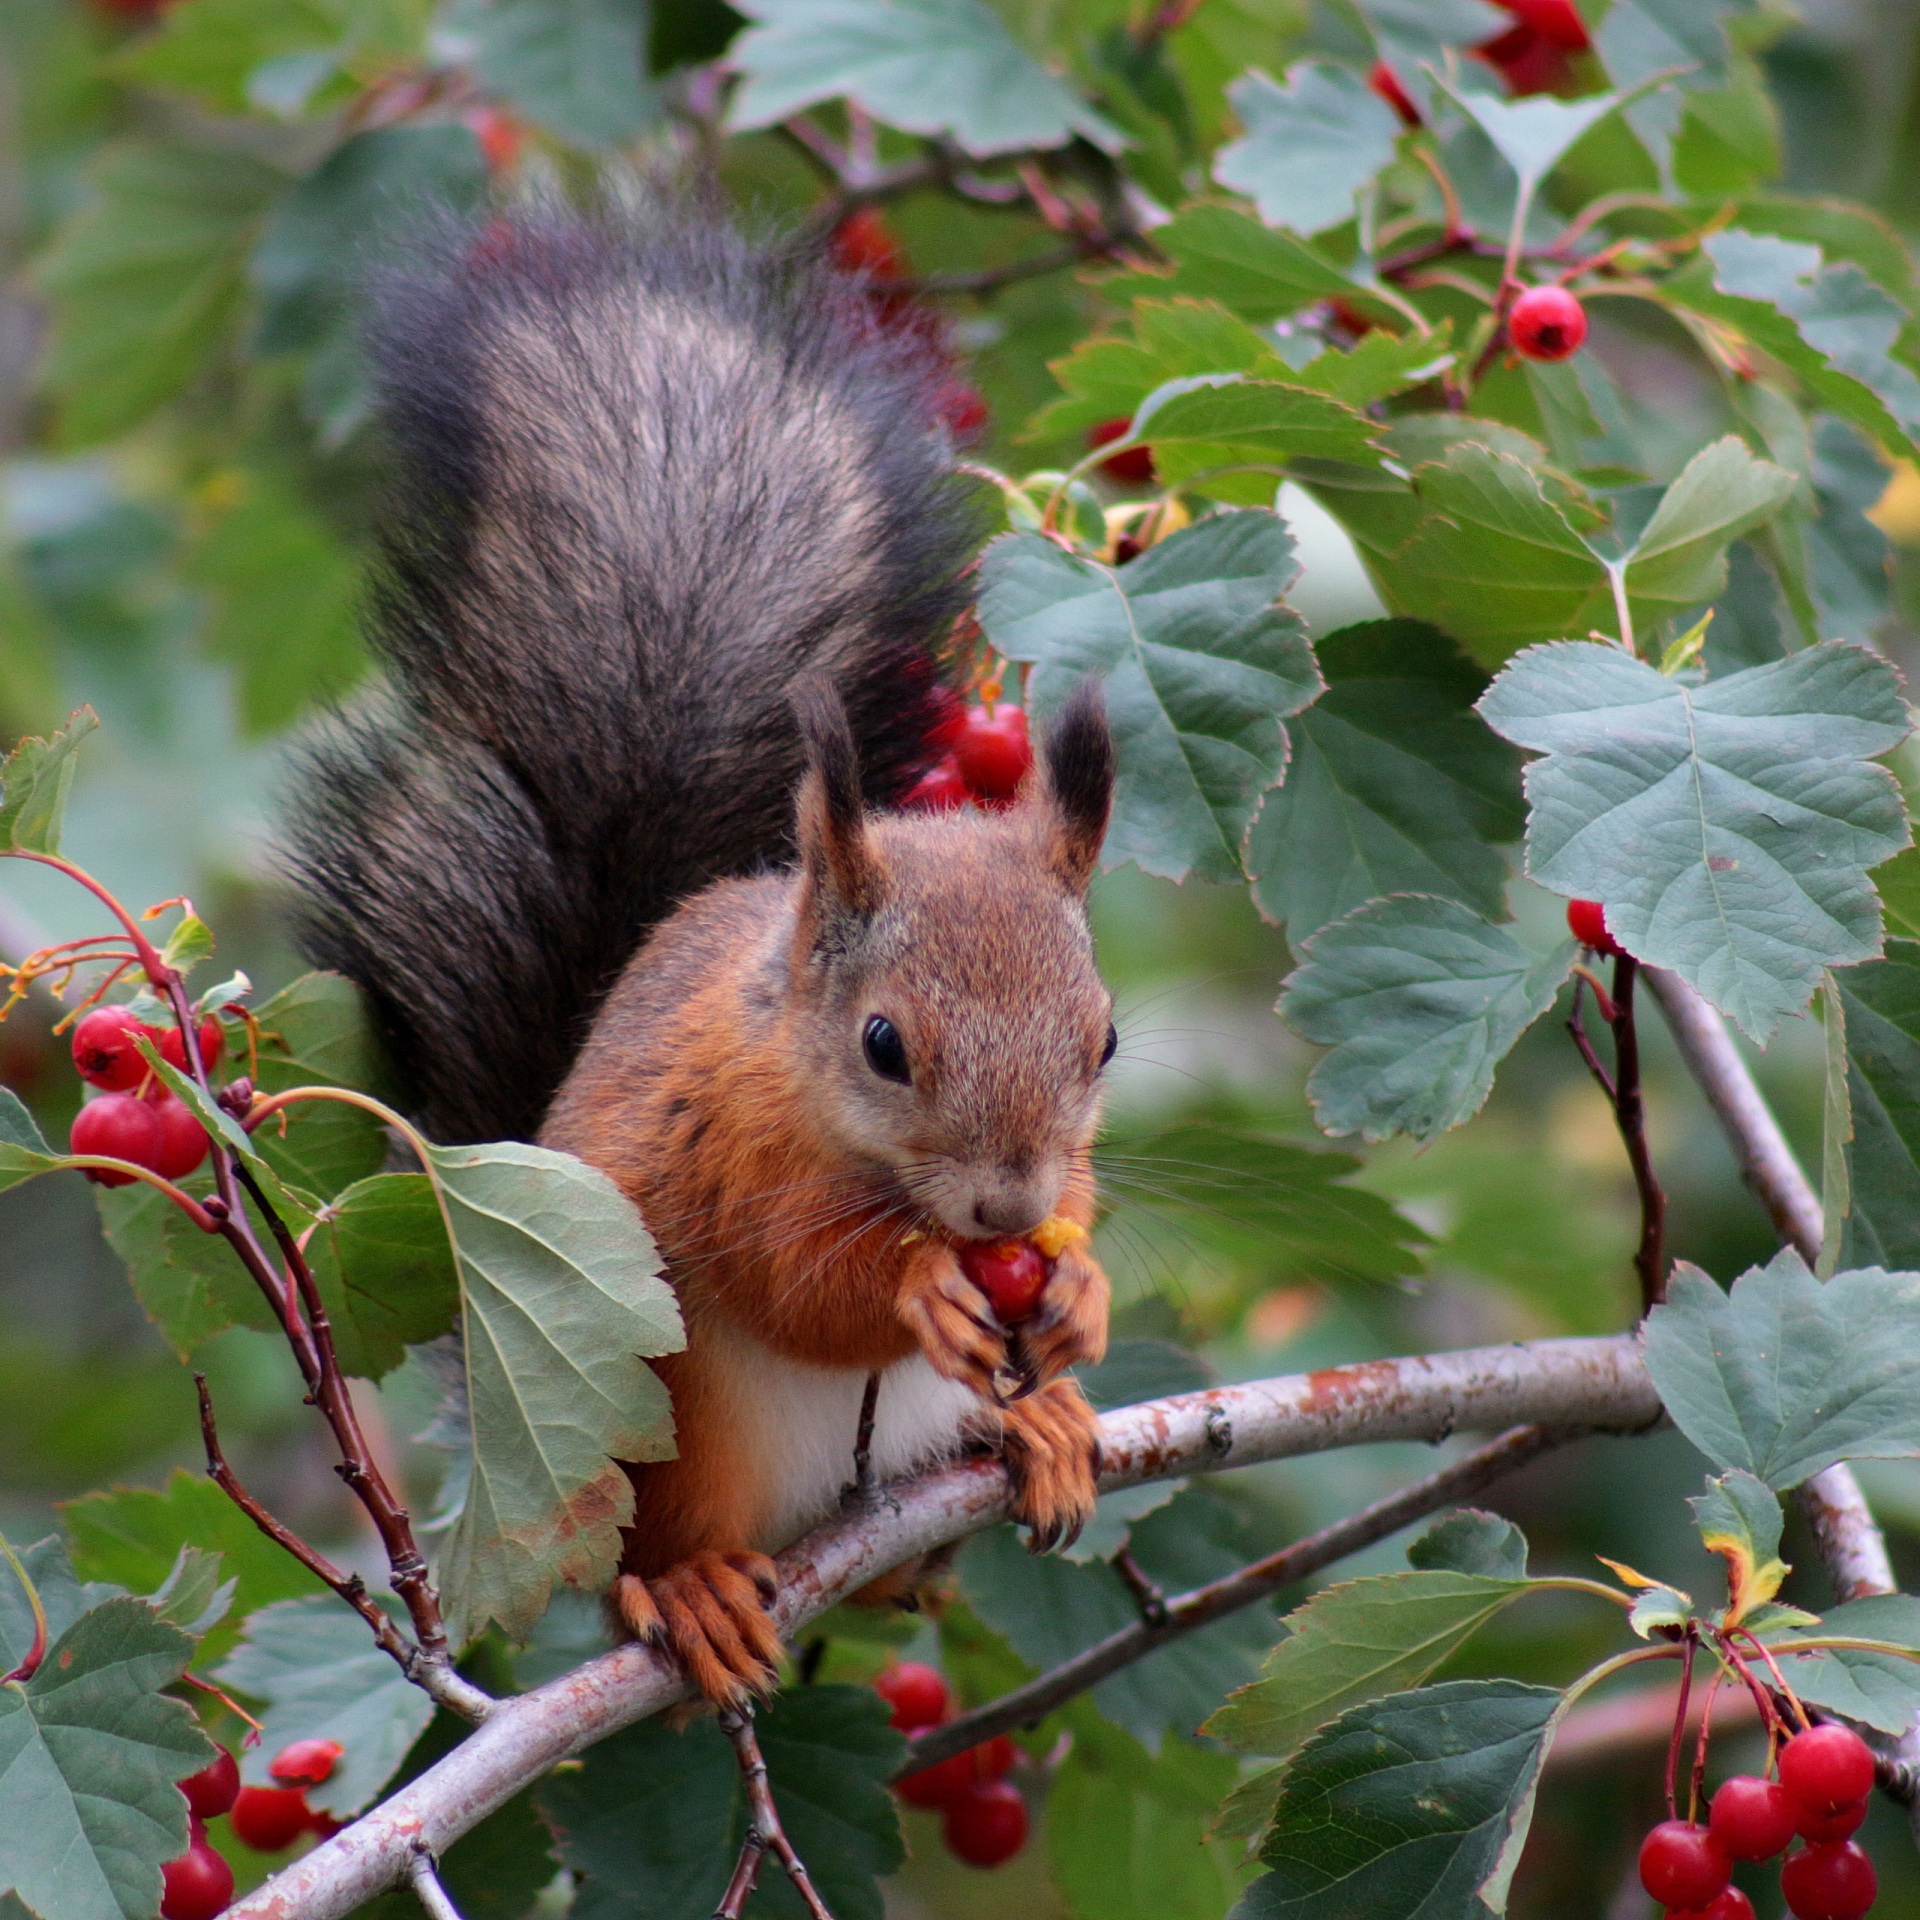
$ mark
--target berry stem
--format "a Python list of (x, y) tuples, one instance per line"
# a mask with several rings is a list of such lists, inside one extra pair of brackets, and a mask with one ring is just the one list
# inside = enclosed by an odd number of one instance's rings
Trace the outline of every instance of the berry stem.
[(12, 1671), (0, 1676), (0, 1685), (28, 1680), (34, 1675), (44, 1658), (48, 1643), (48, 1624), (43, 1605), (36, 1586), (4, 1534), (0, 1534), (0, 1558), (4, 1558), (19, 1584), (28, 1602), (34, 1621), (34, 1633), (25, 1654)]
[(1694, 1628), (1689, 1624), (1682, 1650), (1682, 1667), (1673, 1726), (1670, 1737), (1663, 1781), (1666, 1807), (1669, 1819), (1677, 1818), (1676, 1792), (1679, 1758), (1682, 1747), (1694, 1666), (1698, 1649), (1698, 1637)]
[(1708, 1681), (1702, 1704), (1696, 1735), (1693, 1761), (1689, 1784), (1688, 1819), (1697, 1822), (1703, 1797), (1705, 1768), (1710, 1739), (1711, 1719), (1715, 1697), (1723, 1676), (1723, 1670), (1717, 1665)]
[(3, 855), (47, 865), (65, 874), (92, 893), (108, 908), (130, 939), (141, 964), (156, 992), (163, 992), (168, 981), (177, 977), (141, 929), (137, 921), (108, 889), (81, 868), (57, 855), (19, 848), (5, 849)]

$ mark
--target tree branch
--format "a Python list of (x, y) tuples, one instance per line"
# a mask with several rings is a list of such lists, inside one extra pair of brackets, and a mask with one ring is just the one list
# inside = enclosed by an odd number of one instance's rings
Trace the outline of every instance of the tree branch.
[[(1638, 1431), (1662, 1413), (1632, 1336), (1557, 1340), (1389, 1360), (1219, 1388), (1118, 1410), (1102, 1418), (1103, 1491), (1380, 1440), (1442, 1440), (1458, 1430), (1499, 1431), (1536, 1422), (1592, 1431)], [(235, 1920), (343, 1920), (365, 1901), (410, 1878), (416, 1841), (437, 1855), (560, 1760), (684, 1697), (686, 1678), (665, 1656), (629, 1643), (528, 1694), (499, 1702), (475, 1732), (428, 1771), (228, 1910)], [(1001, 1463), (981, 1458), (950, 1466), (894, 1487), (886, 1501), (844, 1514), (778, 1555), (774, 1619), (786, 1637), (889, 1568), (1005, 1519), (1011, 1489)]]
[[(1643, 976), (1663, 1010), (1679, 1051), (1718, 1119), (1746, 1182), (1781, 1235), (1811, 1266), (1818, 1260), (1824, 1229), (1823, 1207), (1719, 1014), (1677, 974), (1649, 967)], [(1822, 1471), (1798, 1489), (1798, 1502), (1814, 1534), (1825, 1570), (1841, 1601), (1898, 1591), (1886, 1545), (1851, 1468), (1843, 1463)], [(1892, 1754), (1894, 1777), (1920, 1840), (1920, 1721), (1898, 1740)]]
[(1400, 1530), (1412, 1521), (1473, 1495), (1542, 1453), (1581, 1435), (1578, 1431), (1531, 1425), (1511, 1430), (1453, 1464), (1238, 1571), (1176, 1597), (1143, 1604), (1141, 1618), (1028, 1683), (913, 1740), (895, 1778), (933, 1765), (997, 1735), (1035, 1722), (1119, 1670)]

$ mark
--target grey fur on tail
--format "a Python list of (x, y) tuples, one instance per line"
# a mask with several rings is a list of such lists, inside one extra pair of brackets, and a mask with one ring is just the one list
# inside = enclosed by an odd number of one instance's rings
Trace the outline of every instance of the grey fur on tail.
[(371, 340), (396, 471), (369, 623), (386, 689), (323, 728), (304, 750), (283, 820), (305, 946), (368, 991), (417, 1114), (442, 1142), (532, 1136), (611, 982), (647, 932), (692, 890), (787, 855), (802, 751), (788, 692), (802, 673), (821, 673), (845, 699), (869, 800), (894, 799), (925, 749), (939, 660), (974, 537), (932, 410), (940, 357), (919, 340), (877, 327), (857, 288), (797, 248), (757, 249), (722, 227), (678, 217), (642, 228), (543, 214), (499, 220), (440, 245), (431, 264), (385, 284)]

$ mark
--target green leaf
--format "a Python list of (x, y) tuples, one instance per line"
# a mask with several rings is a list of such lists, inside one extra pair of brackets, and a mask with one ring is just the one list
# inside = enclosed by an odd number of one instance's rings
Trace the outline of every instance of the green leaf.
[(1892, 1735), (1904, 1733), (1920, 1709), (1920, 1661), (1848, 1649), (1831, 1649), (1783, 1657), (1806, 1635), (1839, 1635), (1880, 1641), (1920, 1650), (1920, 1599), (1902, 1593), (1861, 1598), (1829, 1610), (1817, 1623), (1803, 1631), (1769, 1632), (1762, 1635), (1779, 1656), (1789, 1684), (1804, 1701)]
[(1110, 151), (1125, 144), (1124, 135), (1020, 47), (984, 0), (744, 0), (739, 10), (757, 24), (730, 48), (729, 60), (744, 77), (728, 117), (734, 130), (769, 126), (819, 102), (845, 96), (893, 127), (928, 136), (950, 135), (966, 152), (982, 155), (1063, 145), (1077, 134)]
[(1499, 845), (1517, 839), (1525, 822), (1517, 759), (1473, 711), (1487, 678), (1441, 631), (1418, 621), (1368, 622), (1327, 636), (1315, 649), (1328, 690), (1292, 723), (1294, 751), (1284, 784), (1264, 802), (1247, 845), (1256, 903), (1265, 915), (1284, 924), (1295, 947), (1316, 930), (1382, 894), (1415, 892), (1456, 899), (1492, 920), (1504, 914), (1507, 864)]
[(1102, 679), (1120, 764), (1115, 807), (1104, 856), (1108, 866), (1133, 861), (1152, 874), (1232, 880), (1241, 876), (1243, 842), (1262, 795), (1284, 772), (1289, 747), (1282, 719), (1312, 701), (1321, 685), (1301, 623), (1279, 598), (1296, 572), (1291, 537), (1272, 513), (1215, 513), (1163, 541), (1121, 569), (1066, 553), (1037, 534), (1002, 535), (983, 558), (982, 622), (994, 646), (1011, 659), (1033, 663), (1029, 697), (1043, 718), (1089, 673)]
[(482, 0), (449, 11), (447, 28), (471, 36), (473, 76), (531, 120), (566, 141), (591, 149), (626, 145), (661, 116), (658, 90), (646, 79), (647, 8), (633, 0)]
[(1531, 1817), (1533, 1795), (1561, 1693), (1516, 1682), (1468, 1680), (1398, 1694), (1354, 1708), (1310, 1739), (1286, 1769), (1262, 1860), (1271, 1871), (1251, 1887), (1238, 1910), (1239, 1920), (1424, 1920), (1505, 1911), (1507, 1886)]
[(1440, 1571), (1510, 1580), (1527, 1578), (1528, 1542), (1519, 1526), (1500, 1515), (1465, 1507), (1432, 1521), (1406, 1548), (1407, 1561), (1418, 1571)]
[(1530, 1588), (1528, 1580), (1433, 1569), (1359, 1579), (1324, 1588), (1285, 1618), (1286, 1635), (1267, 1657), (1259, 1680), (1233, 1694), (1206, 1724), (1204, 1731), (1242, 1752), (1283, 1759), (1293, 1754), (1313, 1731), (1365, 1701), (1420, 1685), (1470, 1638)]
[(1905, 849), (1891, 861), (1875, 871), (1874, 880), (1881, 899), (1889, 935), (1909, 939), (1920, 939), (1920, 847)]
[(59, 231), (34, 268), (34, 280), (49, 299), (54, 334), (43, 377), (58, 406), (60, 438), (69, 445), (91, 444), (124, 433), (188, 387), (202, 371), (237, 311), (243, 292), (242, 266), (267, 208), (287, 187), (286, 175), (235, 150), (163, 145), (138, 137), (106, 147), (89, 172), (90, 197)]
[(395, 1661), (377, 1645), (366, 1622), (333, 1594), (285, 1600), (255, 1612), (246, 1621), (240, 1642), (216, 1673), (221, 1682), (265, 1705), (262, 1742), (241, 1755), (243, 1780), (258, 1787), (272, 1784), (267, 1769), (271, 1758), (296, 1739), (336, 1740), (344, 1750), (326, 1783), (308, 1790), (309, 1803), (340, 1818), (352, 1815), (370, 1803), (391, 1778), (434, 1713), (433, 1699), (407, 1679)]
[[(242, 472), (219, 477), (210, 489), (234, 496), (192, 547), (182, 564), (182, 577), (209, 592), (210, 606), (200, 642), (211, 656), (230, 663), (236, 671), (242, 716), (251, 733), (278, 733), (310, 704), (347, 694), (364, 670), (366, 656), (357, 631), (360, 565), (330, 528), (275, 477)], [(271, 647), (260, 644), (262, 634), (273, 635)]]
[(1880, 948), (1879, 909), (1865, 872), (1908, 844), (1910, 835), (1893, 776), (1868, 762), (1899, 744), (1909, 729), (1897, 673), (1865, 647), (1832, 642), (1693, 688), (1613, 646), (1573, 643), (1532, 648), (1508, 665), (1478, 707), (1502, 736), (1547, 756), (1527, 768), (1529, 874), (1558, 893), (1602, 901), (1619, 942), (1643, 962), (1676, 970), (1759, 1042), (1768, 1039), (1782, 1017), (1804, 1011), (1824, 967), (1872, 959)]
[[(975, 1536), (963, 1546), (955, 1566), (961, 1589), (972, 1608), (1035, 1672), (1049, 1669), (1138, 1619), (1138, 1603), (1111, 1567), (1030, 1554), (1016, 1530), (1008, 1525)], [(1272, 1636), (1272, 1619), (1261, 1609), (1249, 1609), (1185, 1637), (1100, 1682), (1090, 1696), (1099, 1713), (1156, 1753), (1170, 1733), (1188, 1734), (1230, 1689), (1248, 1682)], [(1227, 1574), (1246, 1562), (1230, 1508), (1210, 1488), (1191, 1486), (1177, 1498), (1133, 1523), (1129, 1548), (1136, 1562), (1165, 1593), (1178, 1593)]]
[(1684, 1262), (1677, 1266), (1666, 1299), (1646, 1319), (1645, 1352), (1648, 1369), (1674, 1423), (1717, 1466), (1751, 1473), (1776, 1490), (1787, 1490), (1839, 1460), (1920, 1456), (1920, 1401), (1911, 1388), (1920, 1360), (1920, 1275), (1870, 1268), (1841, 1272), (1822, 1285), (1795, 1252), (1786, 1248), (1765, 1267), (1748, 1271), (1725, 1294), (1709, 1277)]
[(1293, 314), (1314, 301), (1354, 294), (1356, 285), (1339, 267), (1297, 236), (1268, 228), (1250, 215), (1222, 206), (1204, 204), (1188, 207), (1154, 230), (1155, 248), (1174, 263), (1171, 274), (1145, 273), (1117, 276), (1102, 283), (1101, 293), (1117, 302), (1140, 298), (1164, 300), (1179, 296), (1216, 301), (1248, 321), (1263, 322)]
[(1325, 393), (1353, 407), (1363, 408), (1435, 377), (1453, 362), (1451, 321), (1444, 321), (1429, 333), (1393, 334), (1383, 327), (1374, 327), (1349, 351), (1327, 348), (1285, 376), (1291, 383)]
[(182, 1628), (197, 1641), (204, 1642), (204, 1636), (218, 1627), (229, 1614), (237, 1587), (237, 1577), (222, 1578), (222, 1555), (182, 1544), (172, 1567), (160, 1585), (147, 1598), (160, 1617)]
[[(1898, 938), (1888, 943), (1886, 958), (1833, 976), (1844, 1020), (1845, 1090), (1851, 1113), (1851, 1141), (1845, 1153), (1851, 1201), (1839, 1253), (1841, 1264), (1920, 1268), (1920, 942)], [(1889, 888), (1888, 877), (1896, 867), (1920, 871), (1920, 857), (1910, 852), (1880, 871), (1881, 890), (1892, 915), (1901, 912), (1900, 882)]]
[(58, 1637), (30, 1681), (0, 1686), (0, 1885), (10, 1886), (41, 1920), (151, 1920), (161, 1897), (161, 1864), (187, 1850), (187, 1805), (174, 1783), (210, 1763), (214, 1750), (185, 1704), (159, 1691), (179, 1678), (194, 1647), (190, 1638), (138, 1599), (112, 1599), (83, 1615)]
[(1778, 1557), (1784, 1519), (1778, 1497), (1753, 1475), (1737, 1470), (1707, 1481), (1707, 1493), (1688, 1499), (1705, 1547), (1728, 1562), (1729, 1624), (1737, 1624), (1775, 1595), (1790, 1568)]
[[(1204, 492), (1245, 504), (1265, 504), (1273, 487), (1264, 477), (1328, 463), (1366, 467), (1377, 463), (1372, 442), (1377, 429), (1361, 412), (1310, 388), (1273, 381), (1255, 381), (1232, 373), (1201, 375), (1171, 382), (1149, 394), (1137, 413), (1128, 440), (1151, 442), (1159, 480), (1171, 489), (1192, 483)], [(1215, 476), (1229, 469), (1257, 468), (1244, 496), (1225, 491)]]
[(1798, 377), (1817, 401), (1897, 456), (1912, 457), (1916, 429), (1920, 429), (1920, 377), (1892, 351), (1907, 319), (1903, 307), (1850, 261), (1827, 265), (1820, 247), (1735, 228), (1706, 236), (1699, 260), (1665, 282), (1664, 292), (1685, 310), (1736, 330)]
[(1171, 1737), (1152, 1758), (1126, 1735), (1085, 1713), (1075, 1717), (1072, 1749), (1052, 1776), (1047, 1801), (1048, 1852), (1055, 1878), (1072, 1912), (1089, 1920), (1220, 1920), (1245, 1878), (1225, 1844), (1204, 1838), (1211, 1814), (1234, 1783), (1238, 1769), (1232, 1757)]
[[(95, 1199), (108, 1242), (125, 1264), (136, 1297), (163, 1337), (184, 1361), (206, 1341), (236, 1324), (272, 1332), (279, 1326), (275, 1315), (229, 1245), (221, 1237), (201, 1231), (169, 1198), (143, 1182), (116, 1189), (96, 1188)], [(207, 1181), (188, 1182), (189, 1191), (207, 1188)], [(295, 1232), (306, 1226), (304, 1213), (295, 1221)], [(0, 1168), (4, 1167), (5, 1148), (0, 1146)]]
[[(256, 1009), (259, 1038), (257, 1052), (250, 1057), (244, 1029), (229, 1030), (229, 1056), (238, 1071), (251, 1071), (259, 1091), (266, 1095), (317, 1084), (380, 1092), (387, 1078), (358, 988), (337, 973), (315, 972), (299, 977)], [(310, 1192), (329, 1196), (381, 1170), (387, 1155), (387, 1138), (380, 1120), (363, 1109), (332, 1101), (307, 1101), (285, 1110), (255, 1132), (255, 1147), (284, 1181)]]
[(1401, 126), (1398, 116), (1352, 69), (1317, 60), (1300, 62), (1289, 69), (1284, 87), (1257, 70), (1230, 85), (1226, 92), (1243, 128), (1242, 136), (1216, 153), (1212, 172), (1221, 185), (1253, 198), (1265, 223), (1311, 235), (1354, 218), (1356, 194), (1393, 159)]
[(306, 409), (329, 443), (337, 444), (361, 424), (371, 403), (357, 337), (357, 305), (366, 276), (416, 229), (429, 209), (464, 214), (480, 204), (487, 188), (485, 168), (476, 138), (464, 124), (387, 126), (353, 134), (338, 146), (275, 208), (252, 258), (251, 277), (262, 298), (256, 345), (263, 354), (306, 353)]
[(1489, 92), (1453, 93), (1454, 102), (1479, 126), (1516, 175), (1523, 191), (1531, 193), (1584, 134), (1623, 103), (1620, 95), (1605, 93), (1567, 102), (1545, 92), (1511, 101)]
[(79, 743), (99, 726), (91, 707), (83, 707), (74, 713), (67, 725), (47, 739), (25, 738), (0, 760), (0, 848), (58, 854), (66, 804), (77, 763), (74, 755)]
[(202, 1662), (220, 1659), (237, 1638), (244, 1617), (271, 1602), (321, 1592), (319, 1580), (288, 1552), (262, 1534), (211, 1480), (175, 1467), (163, 1490), (123, 1487), (84, 1495), (61, 1506), (61, 1520), (73, 1544), (74, 1565), (81, 1577), (143, 1593), (158, 1590), (184, 1545), (218, 1555), (223, 1576), (236, 1582), (231, 1611), (225, 1622), (207, 1631), (197, 1656)]
[(459, 1284), (443, 1220), (429, 1180), (422, 1174), (385, 1174), (357, 1183), (324, 1208), (307, 1252), (329, 1314), (340, 1364), (350, 1376), (378, 1379), (403, 1362), (406, 1348), (450, 1331), (458, 1312)]
[[(1493, 666), (1525, 641), (1585, 631), (1613, 615), (1604, 567), (1532, 464), (1511, 452), (1468, 441), (1450, 446), (1441, 458), (1416, 467), (1412, 476), (1419, 512), (1410, 538), (1383, 553), (1368, 552), (1389, 607), (1426, 618), (1464, 643), (1477, 659)], [(1345, 519), (1339, 496), (1327, 494), (1327, 504)]]
[(1727, 583), (1727, 549), (1734, 540), (1776, 516), (1788, 503), (1796, 486), (1794, 476), (1771, 463), (1754, 458), (1737, 436), (1727, 435), (1696, 454), (1669, 487), (1625, 560), (1625, 583), (1636, 623), (1660, 618), (1717, 598)]
[[(1357, 1159), (1249, 1130), (1189, 1120), (1135, 1136), (1111, 1137), (1099, 1152), (1104, 1178), (1122, 1194), (1137, 1185), (1142, 1203), (1176, 1213), (1190, 1238), (1245, 1270), (1249, 1297), (1277, 1285), (1310, 1281), (1333, 1287), (1378, 1285), (1420, 1271), (1426, 1235), (1378, 1195), (1347, 1183), (1362, 1165)], [(1135, 1399), (1181, 1389), (1149, 1389)]]
[(1403, 894), (1367, 904), (1317, 932), (1302, 948), (1302, 963), (1285, 983), (1278, 1011), (1301, 1036), (1331, 1049), (1308, 1078), (1308, 1094), (1323, 1130), (1378, 1140), (1400, 1131), (1427, 1140), (1474, 1116), (1490, 1092), (1495, 1068), (1523, 1031), (1551, 1005), (1575, 958), (1571, 942), (1542, 958), (1456, 901)]
[[(631, 1726), (589, 1749), (577, 1771), (554, 1774), (538, 1790), (539, 1804), (560, 1836), (559, 1853), (585, 1884), (575, 1907), (582, 1920), (683, 1920), (718, 1907), (744, 1832), (747, 1809), (731, 1745), (709, 1717), (675, 1732), (656, 1719)], [(818, 1684), (789, 1690), (761, 1710), (757, 1729), (781, 1821), (836, 1920), (881, 1920), (884, 1904), (876, 1878), (897, 1868), (905, 1856), (887, 1780), (906, 1747), (889, 1725), (886, 1706), (867, 1688)], [(777, 1867), (762, 1873), (761, 1912), (798, 1912), (775, 1879)]]
[[(50, 1642), (57, 1642), (85, 1612), (120, 1593), (116, 1586), (82, 1582), (77, 1578), (65, 1544), (58, 1536), (51, 1536), (18, 1550), (18, 1558), (42, 1605)], [(32, 1606), (11, 1568), (0, 1565), (0, 1672), (10, 1671), (24, 1659), (35, 1638), (36, 1626)]]
[(685, 1334), (653, 1244), (633, 1206), (606, 1175), (564, 1154), (518, 1142), (428, 1150), (429, 1168), (442, 1195), (462, 1280), (467, 1432), (473, 1466), (467, 1498), (442, 1551), (439, 1570), (451, 1633), (464, 1644), (495, 1620), (512, 1637), (522, 1639), (543, 1610), (556, 1580), (600, 1591), (617, 1570), (620, 1528), (632, 1514), (632, 1491), (621, 1463), (669, 1458), (674, 1451), (667, 1392), (642, 1358), (680, 1350)]

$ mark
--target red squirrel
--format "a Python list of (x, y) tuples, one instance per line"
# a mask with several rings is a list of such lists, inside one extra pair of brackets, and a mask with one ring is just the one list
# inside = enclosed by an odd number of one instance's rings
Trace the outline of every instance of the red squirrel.
[[(1068, 1369), (1104, 1351), (1109, 1288), (1084, 1235), (1095, 1208), (1090, 1152), (1114, 1028), (1084, 909), (1112, 801), (1114, 758), (1097, 690), (1083, 686), (1050, 721), (1028, 784), (1005, 811), (893, 812), (949, 710), (942, 660), (976, 538), (934, 403), (946, 368), (926, 333), (877, 326), (863, 288), (799, 245), (760, 246), (683, 214), (628, 225), (538, 212), (499, 222), (385, 284), (371, 345), (395, 476), (370, 627), (385, 686), (309, 746), (287, 832), (307, 947), (365, 988), (422, 1124), (443, 1141), (531, 1137), (604, 1169), (634, 1201), (657, 1242), (688, 1326), (686, 1351), (656, 1363), (674, 1401), (677, 1457), (628, 1467), (635, 1503), (610, 1604), (625, 1632), (671, 1647), (707, 1699), (727, 1705), (774, 1682), (771, 1554), (832, 1512), (851, 1478), (864, 1386), (877, 1373), (872, 1468), (897, 1477), (982, 1442), (1000, 1448), (1037, 1547), (1076, 1532), (1095, 1500), (1097, 1422)], [(1017, 1356), (956, 1248), (1067, 1225)]]

